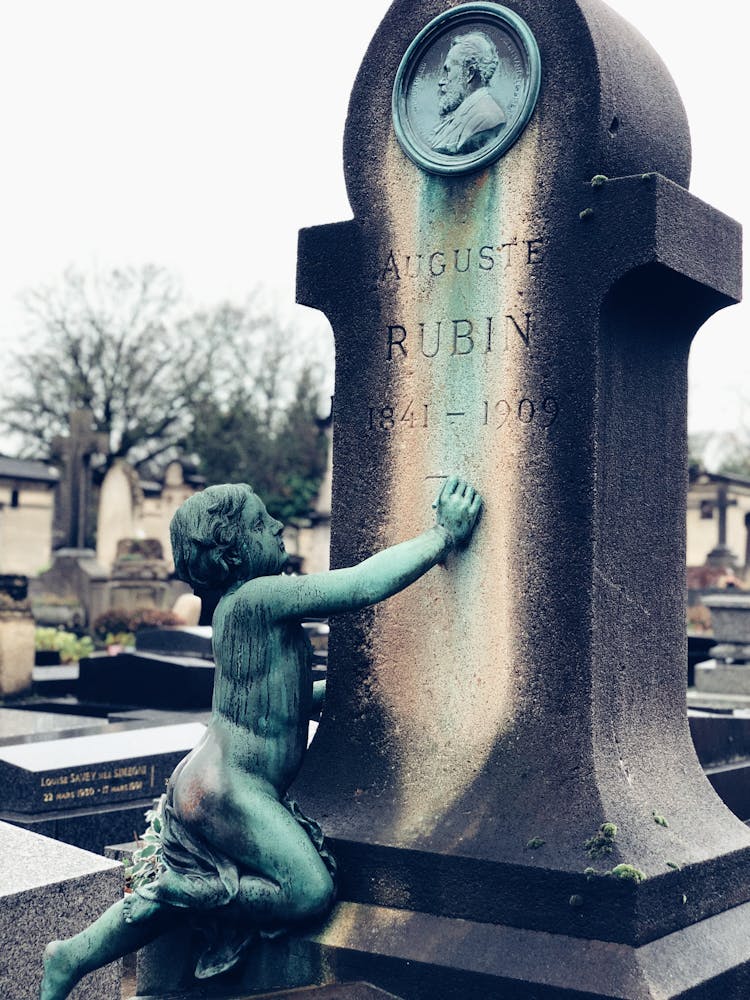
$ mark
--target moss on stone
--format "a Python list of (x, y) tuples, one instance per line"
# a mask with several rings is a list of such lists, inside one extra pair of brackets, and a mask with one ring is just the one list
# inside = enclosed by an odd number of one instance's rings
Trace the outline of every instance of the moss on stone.
[(639, 883), (645, 880), (647, 876), (641, 870), (634, 866), (629, 864), (623, 863), (614, 867), (609, 874), (613, 877), (634, 882)]
[(592, 859), (597, 858), (612, 852), (617, 832), (617, 828), (616, 824), (610, 822), (606, 822), (601, 824), (596, 834), (587, 840), (583, 845), (585, 850)]

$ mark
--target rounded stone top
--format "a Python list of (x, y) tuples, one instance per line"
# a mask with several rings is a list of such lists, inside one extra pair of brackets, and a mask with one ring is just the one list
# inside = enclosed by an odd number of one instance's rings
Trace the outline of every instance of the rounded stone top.
[[(405, 56), (432, 23), (467, 10), (459, 34), (465, 35), (474, 31), (470, 7), (503, 10), (527, 28), (539, 52), (541, 75), (539, 95), (524, 131), (493, 163), (479, 162), (474, 169), (513, 169), (525, 158), (533, 157), (541, 188), (551, 194), (600, 174), (611, 178), (655, 171), (687, 188), (690, 171), (690, 139), (685, 111), (675, 85), (658, 54), (636, 30), (600, 0), (519, 0), (511, 4), (475, 3), (453, 4), (440, 0), (395, 0), (371, 42), (352, 91), (345, 135), (345, 170), (350, 199), (356, 216), (372, 210), (387, 171), (391, 185), (417, 171), (425, 171), (418, 158), (404, 153), (395, 133), (409, 131), (406, 111), (393, 123), (392, 92)], [(523, 67), (510, 46), (503, 47), (477, 14), (476, 34), (486, 34), (500, 53), (496, 71), (480, 69), (493, 61), (480, 50), (484, 43), (475, 41), (473, 90), (483, 88), (482, 107), (474, 109), (490, 141), (493, 128), (502, 134), (504, 109), (492, 112), (488, 93), (498, 104), (503, 86), (511, 93)], [(435, 117), (434, 131), (446, 132), (445, 119), (457, 115), (451, 99), (450, 60), (438, 47), (433, 55), (427, 50), (417, 74), (414, 120)], [(465, 139), (435, 139), (438, 159), (466, 153)], [(424, 123), (421, 142), (430, 157), (430, 140)], [(457, 39), (446, 36), (445, 50)]]
[(167, 467), (164, 476), (164, 485), (171, 487), (182, 486), (184, 482), (184, 472), (182, 464), (178, 461), (172, 461)]

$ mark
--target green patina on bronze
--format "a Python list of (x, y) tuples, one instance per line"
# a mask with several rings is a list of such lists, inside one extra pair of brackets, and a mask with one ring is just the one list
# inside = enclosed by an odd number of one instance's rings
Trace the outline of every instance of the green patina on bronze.
[[(440, 175), (457, 175), (485, 168), (509, 150), (524, 130), (536, 105), (541, 82), (541, 61), (537, 43), (528, 25), (517, 13), (501, 5), (479, 1), (451, 8), (430, 21), (417, 35), (406, 50), (395, 77), (392, 95), (392, 119), (399, 143), (409, 158), (424, 170)], [(510, 79), (514, 73), (515, 92), (512, 110), (503, 108), (490, 94), (490, 87), (503, 77)], [(444, 127), (430, 122), (428, 108), (433, 111), (428, 92), (436, 89), (439, 95), (437, 103)], [(500, 58), (495, 45), (503, 36), (512, 40), (510, 49)], [(450, 104), (450, 88), (458, 87), (455, 102)], [(440, 100), (449, 102), (447, 107), (440, 108)], [(445, 64), (440, 68), (441, 57), (444, 52)], [(472, 39), (466, 49), (465, 39)]]
[(151, 874), (79, 935), (47, 946), (40, 1000), (63, 1000), (84, 975), (142, 946), (187, 917), (206, 930), (207, 940), (195, 971), (201, 979), (232, 968), (258, 934), (274, 936), (300, 922), (322, 917), (333, 903), (335, 866), (317, 826), (285, 794), (301, 766), (314, 699), (310, 647), (301, 627), (301, 619), (359, 610), (396, 594), (470, 540), (483, 500), (467, 482), (450, 476), (435, 502), (436, 524), (418, 536), (376, 554), (355, 567), (295, 578), (281, 574), (287, 560), (281, 535), (283, 529), (248, 485), (213, 486), (187, 500), (174, 516), (171, 529), (176, 571), (197, 591), (221, 591), (213, 622), (216, 669), (212, 713), (204, 738), (173, 772), (161, 810), (152, 819), (147, 850), (161, 859)]

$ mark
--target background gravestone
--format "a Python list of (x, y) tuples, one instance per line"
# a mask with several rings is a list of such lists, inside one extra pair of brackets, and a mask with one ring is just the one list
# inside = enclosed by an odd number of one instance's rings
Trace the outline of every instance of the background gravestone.
[(52, 443), (53, 458), (61, 464), (62, 470), (56, 493), (53, 548), (85, 549), (88, 545), (91, 522), (92, 494), (92, 480), (91, 459), (98, 454), (106, 454), (108, 449), (108, 435), (93, 430), (93, 414), (91, 410), (83, 408), (71, 411), (68, 437), (56, 437)]
[(65, 738), (29, 741), (20, 738), (14, 743), (0, 744), (0, 819), (100, 854), (109, 843), (130, 841), (144, 829), (144, 813), (164, 791), (170, 774), (203, 735), (205, 728), (199, 721), (178, 724), (145, 726), (113, 725), (100, 733)]
[(118, 554), (117, 549), (119, 540), (134, 538), (136, 534), (135, 517), (135, 508), (137, 503), (142, 500), (142, 494), (137, 475), (131, 466), (123, 461), (118, 461), (107, 471), (100, 488), (97, 514), (96, 557), (100, 565), (110, 571)]
[[(328, 698), (321, 728), (293, 793), (332, 836), (341, 867), (341, 903), (307, 955), (309, 976), (361, 976), (405, 996), (510, 996), (562, 996), (567, 991), (606, 996), (745, 995), (750, 954), (750, 834), (713, 793), (692, 750), (685, 710), (684, 630), (687, 360), (691, 338), (710, 313), (737, 300), (740, 292), (739, 226), (688, 194), (690, 151), (687, 121), (674, 85), (651, 47), (609, 8), (595, 0), (514, 3), (540, 48), (542, 89), (527, 126), (503, 157), (475, 172), (429, 173), (403, 152), (392, 123), (392, 87), (407, 49), (434, 17), (459, 7), (437, 0), (396, 0), (372, 42), (354, 86), (343, 155), (354, 220), (301, 233), (298, 299), (327, 313), (336, 336), (332, 565), (346, 565), (424, 528), (439, 484), (451, 472), (472, 480), (487, 502), (473, 546), (390, 602), (331, 628)], [(436, 88), (443, 56), (436, 49), (411, 80)], [(475, 5), (458, 30), (487, 19), (491, 5)], [(614, 839), (598, 831), (611, 822), (618, 829)]]

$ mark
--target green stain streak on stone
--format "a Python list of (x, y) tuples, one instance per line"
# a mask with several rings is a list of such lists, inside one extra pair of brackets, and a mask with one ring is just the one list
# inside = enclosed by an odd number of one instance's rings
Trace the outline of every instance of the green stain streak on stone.
[[(497, 234), (502, 228), (502, 186), (498, 169), (462, 178), (447, 178), (424, 174), (417, 220), (419, 244), (445, 251), (446, 272), (432, 279), (433, 292), (422, 306), (424, 317), (430, 323), (429, 337), (436, 337), (436, 321), (441, 321), (439, 353), (430, 363), (430, 403), (435, 419), (429, 438), (431, 457), (437, 466), (473, 475), (480, 470), (485, 450), (484, 401), (490, 397), (489, 377), (496, 382), (500, 372), (502, 342), (500, 265), (497, 261), (490, 272), (479, 269), (479, 249), (497, 240)], [(491, 352), (487, 353), (488, 317), (492, 317)]]

